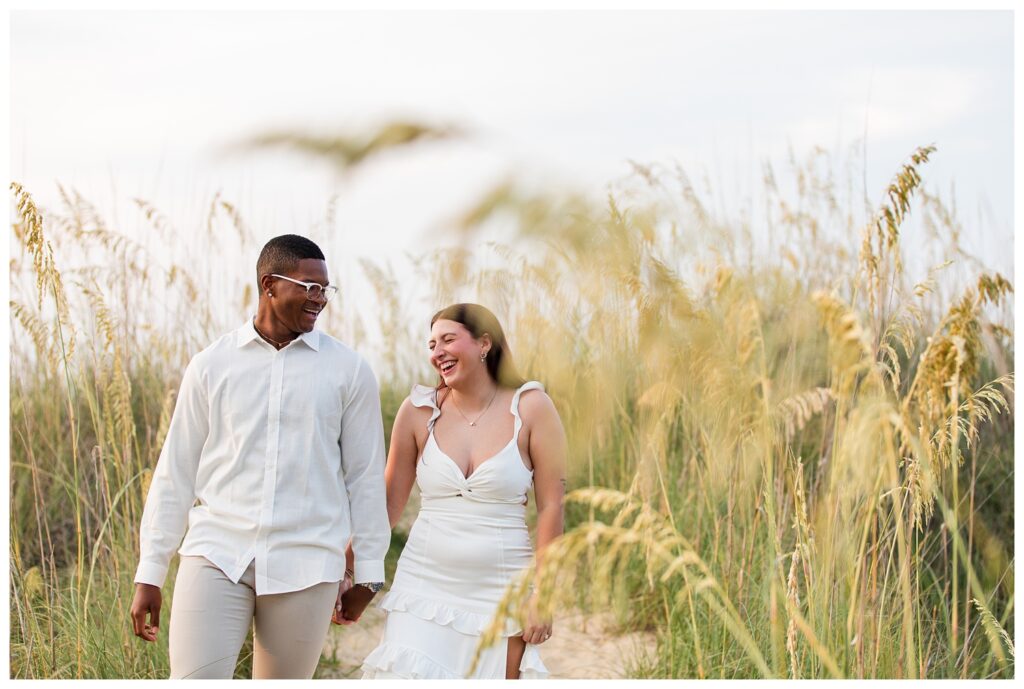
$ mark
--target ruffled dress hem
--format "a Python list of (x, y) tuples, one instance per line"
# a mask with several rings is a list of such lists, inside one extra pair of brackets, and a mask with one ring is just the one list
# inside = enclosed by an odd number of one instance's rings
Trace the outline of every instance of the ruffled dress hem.
[(378, 646), (367, 656), (362, 665), (363, 679), (374, 679), (378, 673), (388, 673), (411, 679), (462, 679), (459, 675), (451, 670), (435, 662), (425, 655), (415, 649), (388, 643), (383, 643)]
[[(409, 613), (421, 619), (431, 621), (443, 626), (449, 626), (463, 634), (480, 636), (490, 627), (494, 615), (465, 610), (440, 601), (419, 596), (403, 591), (390, 590), (380, 601), (378, 607), (388, 612), (396, 611)], [(502, 637), (520, 635), (523, 629), (512, 620), (507, 620)]]
[[(408, 679), (466, 679), (457, 673), (435, 662), (418, 650), (389, 643), (382, 643), (367, 656), (362, 665), (363, 679), (375, 679), (380, 672)], [(542, 680), (549, 678), (549, 672), (542, 662), (537, 651), (533, 646), (527, 645), (520, 666), (520, 679)]]
[[(388, 612), (405, 612), (418, 618), (451, 628), (465, 635), (480, 636), (490, 626), (492, 615), (464, 610), (435, 600), (423, 598), (407, 592), (391, 590), (381, 599), (377, 606)], [(362, 665), (363, 679), (373, 679), (379, 673), (387, 673), (410, 679), (464, 679), (461, 675), (433, 660), (419, 650), (384, 641), (368, 655)], [(527, 644), (520, 665), (520, 679), (546, 679), (549, 675), (536, 646)], [(520, 627), (509, 620), (503, 637), (515, 636), (521, 633)]]

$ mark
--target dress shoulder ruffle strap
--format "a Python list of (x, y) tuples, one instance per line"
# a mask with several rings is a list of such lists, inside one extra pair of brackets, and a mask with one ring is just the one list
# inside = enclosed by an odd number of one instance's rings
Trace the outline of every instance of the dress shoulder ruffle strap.
[(520, 397), (524, 391), (535, 389), (544, 390), (544, 386), (538, 381), (528, 381), (517, 390), (512, 399), (510, 410), (515, 419), (514, 424), (514, 438), (518, 438), (519, 432), (522, 426), (522, 420), (520, 416), (518, 408)]
[(432, 413), (427, 425), (428, 429), (432, 429), (435, 422), (441, 413), (436, 401), (437, 392), (435, 388), (423, 385), (414, 385), (409, 396), (410, 402), (417, 407), (428, 407), (432, 409)]

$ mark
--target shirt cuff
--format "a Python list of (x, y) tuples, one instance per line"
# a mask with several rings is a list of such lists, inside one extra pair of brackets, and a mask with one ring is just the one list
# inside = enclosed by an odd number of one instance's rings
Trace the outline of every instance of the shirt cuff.
[(156, 564), (142, 561), (139, 565), (134, 578), (134, 582), (148, 584), (159, 587), (163, 587), (168, 571), (168, 566), (163, 566)]
[(385, 582), (384, 560), (370, 561), (357, 561), (355, 562), (353, 583), (364, 583)]

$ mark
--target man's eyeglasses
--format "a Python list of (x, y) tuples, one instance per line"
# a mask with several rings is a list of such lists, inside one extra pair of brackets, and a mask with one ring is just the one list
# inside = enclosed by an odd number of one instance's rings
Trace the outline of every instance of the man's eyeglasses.
[(329, 301), (338, 291), (338, 288), (332, 285), (326, 287), (317, 283), (304, 282), (285, 276), (277, 274), (271, 274), (272, 277), (284, 279), (304, 287), (306, 291), (306, 298), (310, 300), (318, 300), (322, 295), (325, 301)]

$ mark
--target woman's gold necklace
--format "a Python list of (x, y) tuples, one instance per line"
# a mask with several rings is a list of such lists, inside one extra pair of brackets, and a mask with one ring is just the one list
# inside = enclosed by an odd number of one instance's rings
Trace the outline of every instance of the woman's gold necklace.
[(462, 411), (455, 399), (454, 394), (452, 397), (452, 401), (458, 411), (469, 424), (471, 427), (475, 427), (477, 423), (488, 410), (495, 398), (498, 390), (497, 385), (491, 398), (483, 411), (479, 414), (475, 420), (471, 421)]

